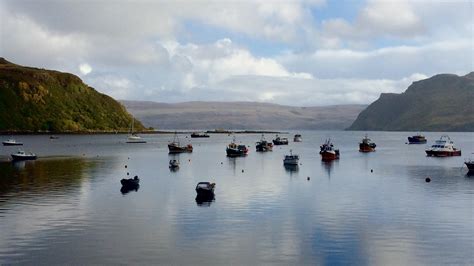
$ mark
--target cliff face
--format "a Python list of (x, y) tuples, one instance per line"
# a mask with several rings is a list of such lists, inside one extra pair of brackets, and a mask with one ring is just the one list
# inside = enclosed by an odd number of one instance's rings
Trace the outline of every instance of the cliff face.
[[(0, 58), (0, 131), (30, 131), (34, 132), (41, 131), (64, 132), (128, 130), (132, 121), (132, 117), (122, 105), (109, 96), (100, 93), (83, 83), (80, 78), (72, 74), (49, 70), (21, 66), (9, 62), (3, 58)], [(143, 125), (136, 120), (135, 125), (136, 130), (143, 130)]]
[(381, 94), (380, 98), (370, 105), (363, 111), (359, 115), (352, 125), (347, 130), (377, 130), (400, 131), (474, 131), (474, 71), (465, 76), (460, 76), (449, 74), (444, 74), (436, 75), (428, 79), (415, 82), (402, 94)]

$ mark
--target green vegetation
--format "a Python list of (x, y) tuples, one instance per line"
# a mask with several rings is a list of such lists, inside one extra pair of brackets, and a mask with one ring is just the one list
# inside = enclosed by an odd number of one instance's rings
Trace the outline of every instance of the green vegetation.
[[(27, 67), (17, 65), (0, 58), (0, 131), (39, 132), (43, 131), (56, 132), (68, 132), (127, 131), (133, 118), (122, 105), (109, 96), (100, 93), (83, 83), (79, 77), (68, 73)], [(144, 130), (143, 124), (136, 120), (135, 127), (136, 131)]]
[(474, 72), (464, 76), (460, 76), (449, 74), (442, 74), (434, 76), (428, 79), (415, 82), (402, 94), (382, 94), (379, 99), (370, 105), (360, 113), (358, 117), (348, 130), (381, 130), (404, 131), (474, 131)]

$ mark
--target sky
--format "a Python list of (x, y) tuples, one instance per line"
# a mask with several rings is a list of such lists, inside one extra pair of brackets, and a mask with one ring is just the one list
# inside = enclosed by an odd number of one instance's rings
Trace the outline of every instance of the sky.
[(58, 70), (75, 74), (97, 90), (118, 99), (155, 101), (160, 102), (207, 101), (256, 101), (298, 106), (316, 106), (338, 104), (368, 104), (377, 99), (381, 93), (401, 93), (413, 82), (441, 73), (464, 75), (474, 70), (474, 21), (473, 1), (389, 0), (346, 1), (318, 0), (260, 0), (256, 1), (242, 0), (170, 0), (166, 1), (134, 0), (0, 0), (0, 56), (18, 64)]

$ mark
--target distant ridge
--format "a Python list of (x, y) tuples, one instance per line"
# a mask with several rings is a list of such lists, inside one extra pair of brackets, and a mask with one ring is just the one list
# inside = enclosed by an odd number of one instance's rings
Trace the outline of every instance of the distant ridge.
[[(4, 58), (0, 58), (0, 132), (38, 132), (42, 131), (55, 132), (127, 131), (132, 121), (132, 117), (121, 104), (110, 97), (100, 93), (83, 83), (80, 78), (72, 74), (56, 71), (22, 66), (14, 64)], [(144, 130), (143, 126), (138, 120), (135, 124), (136, 130)]]
[(131, 113), (142, 121), (145, 125), (160, 129), (232, 129), (255, 130), (278, 130), (301, 129), (343, 129), (349, 126), (354, 120), (359, 112), (364, 109), (367, 105), (339, 105), (320, 107), (299, 107), (287, 106), (269, 103), (247, 102), (205, 102), (199, 101), (179, 103), (163, 103), (144, 101), (121, 101)]
[(474, 71), (464, 76), (459, 76), (452, 74), (439, 74), (427, 79), (418, 81), (409, 86), (405, 92), (400, 94), (386, 93), (382, 93), (379, 99), (372, 103), (363, 111), (359, 115), (352, 125), (347, 130), (377, 130), (400, 131), (474, 131)]

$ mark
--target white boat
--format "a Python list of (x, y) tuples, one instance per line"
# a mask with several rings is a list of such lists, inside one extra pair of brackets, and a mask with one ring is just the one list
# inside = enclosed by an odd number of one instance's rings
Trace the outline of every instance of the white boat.
[(298, 165), (299, 160), (299, 156), (298, 155), (294, 155), (292, 154), (292, 150), (290, 150), (290, 155), (285, 155), (285, 157), (283, 161), (284, 165)]
[(294, 142), (302, 142), (302, 138), (301, 134), (295, 134), (294, 138)]
[(17, 161), (20, 160), (36, 160), (37, 158), (36, 154), (29, 152), (27, 153), (21, 150), (20, 149), (17, 153), (13, 154), (11, 154), (12, 159)]
[(443, 135), (440, 139), (435, 142), (430, 148), (425, 151), (428, 157), (429, 156), (441, 157), (456, 156), (461, 156), (461, 151), (454, 147), (454, 144), (452, 140), (447, 135)]
[(132, 120), (131, 127), (126, 143), (146, 143), (146, 141), (144, 140), (139, 136), (133, 132), (134, 124), (134, 119), (135, 121), (134, 117)]
[(23, 144), (22, 142), (18, 142), (14, 139), (9, 139), (7, 140), (2, 142), (3, 145), (6, 146), (22, 146)]

